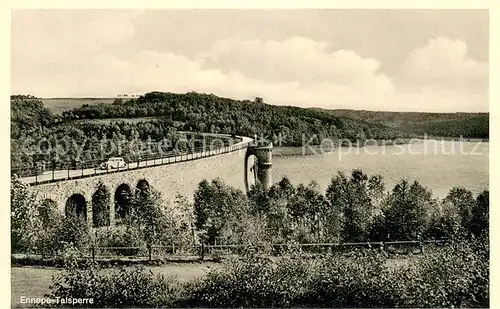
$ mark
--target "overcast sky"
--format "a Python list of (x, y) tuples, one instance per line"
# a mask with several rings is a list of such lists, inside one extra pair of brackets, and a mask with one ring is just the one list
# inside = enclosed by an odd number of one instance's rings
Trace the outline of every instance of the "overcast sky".
[(142, 93), (152, 91), (187, 92), (191, 91), (204, 92), (237, 99), (252, 99), (257, 96), (272, 104), (311, 107), (407, 111), (488, 111), (488, 11), (466, 10), (273, 10), (161, 10), (139, 11), (38, 10), (34, 11), (12, 11), (12, 93), (32, 94), (39, 97), (112, 97), (124, 93)]

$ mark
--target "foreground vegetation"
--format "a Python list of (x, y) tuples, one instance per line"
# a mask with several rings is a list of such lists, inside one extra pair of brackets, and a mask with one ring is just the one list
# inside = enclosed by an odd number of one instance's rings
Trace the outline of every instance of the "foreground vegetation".
[(312, 260), (303, 258), (299, 255), (275, 259), (247, 256), (242, 260), (232, 260), (196, 279), (183, 282), (151, 272), (144, 268), (104, 270), (92, 262), (77, 267), (74, 260), (69, 259), (64, 272), (55, 276), (49, 297), (70, 297), (93, 298), (95, 307), (143, 306), (148, 307), (227, 307), (231, 308), (250, 307), (445, 307), (487, 307), (489, 300), (489, 287), (488, 244), (482, 239), (470, 244), (466, 242), (454, 243), (434, 253), (410, 260), (397, 268), (387, 268), (385, 257), (377, 252), (355, 252), (348, 256), (325, 255)]
[[(138, 187), (132, 193), (125, 217), (119, 226), (110, 228), (110, 233), (95, 233), (79, 217), (58, 217), (56, 206), (39, 201), (17, 179), (12, 182), (12, 252), (26, 252), (45, 246), (50, 250), (57, 250), (67, 258), (65, 271), (57, 275), (51, 288), (52, 296), (94, 298), (96, 307), (107, 306), (289, 307), (303, 306), (312, 307), (485, 307), (489, 300), (489, 243), (488, 232), (489, 194), (487, 190), (475, 197), (465, 188), (453, 188), (444, 200), (434, 199), (430, 190), (415, 182), (401, 181), (390, 190), (386, 190), (381, 177), (365, 175), (361, 170), (354, 170), (350, 176), (340, 173), (333, 178), (324, 195), (315, 184), (294, 186), (285, 178), (266, 191), (255, 185), (248, 196), (218, 180), (200, 182), (192, 203), (180, 197), (171, 205), (152, 187)], [(141, 267), (102, 270), (97, 264), (89, 261), (82, 265), (73, 258), (89, 244), (101, 246), (145, 246), (149, 244), (194, 243), (212, 244), (216, 242), (230, 244), (290, 244), (285, 256), (272, 257), (265, 245), (258, 251), (247, 251), (200, 278), (184, 282), (152, 273)], [(421, 240), (431, 238), (448, 240), (449, 244), (394, 267), (388, 267), (388, 257), (382, 250), (353, 251), (346, 254), (332, 253), (319, 253), (312, 259), (293, 249), (293, 244), (317, 242), (350, 242), (372, 240)], [(104, 184), (99, 184), (92, 202), (96, 210), (109, 203), (110, 195)], [(95, 212), (94, 224), (108, 226), (106, 214)]]
[[(51, 292), (50, 287), (53, 283), (53, 277), (61, 273), (65, 270), (61, 268), (21, 267), (11, 267), (11, 298), (13, 307), (25, 307), (20, 304), (20, 296), (41, 297)], [(186, 282), (200, 278), (211, 269), (222, 265), (217, 263), (203, 262), (205, 263), (170, 263), (160, 266), (145, 266), (144, 270), (151, 270), (153, 274), (160, 274), (173, 277), (177, 281)], [(102, 268), (103, 272), (113, 273), (114, 268)], [(135, 268), (126, 268), (132, 270)]]
[[(66, 215), (62, 215), (54, 202), (47, 200), (39, 201), (34, 193), (14, 177), (11, 187), (12, 252), (55, 252), (63, 250), (68, 243), (80, 248), (92, 246), (115, 247), (140, 247), (177, 244), (185, 245), (208, 244), (231, 244), (238, 245), (388, 241), (443, 239), (451, 240), (463, 237), (479, 237), (489, 230), (489, 191), (484, 191), (475, 198), (471, 192), (463, 188), (453, 188), (445, 199), (440, 200), (433, 198), (431, 191), (416, 182), (401, 181), (391, 190), (386, 190), (382, 177), (365, 175), (361, 170), (354, 170), (350, 176), (340, 173), (332, 179), (325, 193), (321, 193), (315, 183), (295, 187), (285, 178), (266, 191), (255, 185), (248, 195), (217, 180), (200, 182), (192, 203), (180, 196), (174, 201), (165, 201), (159, 192), (148, 186), (135, 188), (117, 207), (116, 219), (120, 225), (95, 231), (71, 210), (72, 204), (66, 205)], [(103, 183), (99, 183), (92, 197), (92, 219), (94, 228), (109, 226), (109, 205), (112, 199), (110, 190)]]

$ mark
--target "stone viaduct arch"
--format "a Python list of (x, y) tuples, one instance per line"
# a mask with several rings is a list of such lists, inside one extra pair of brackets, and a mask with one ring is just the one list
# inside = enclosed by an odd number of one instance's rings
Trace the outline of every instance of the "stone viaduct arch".
[(79, 193), (75, 193), (70, 196), (67, 200), (65, 206), (65, 215), (67, 216), (72, 215), (81, 218), (85, 220), (87, 219), (87, 201), (83, 195)]

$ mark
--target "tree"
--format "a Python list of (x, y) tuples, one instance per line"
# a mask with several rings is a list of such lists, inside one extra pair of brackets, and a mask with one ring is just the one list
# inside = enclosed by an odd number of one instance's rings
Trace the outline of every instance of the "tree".
[(385, 225), (388, 233), (387, 238), (390, 240), (417, 240), (422, 238), (429, 225), (430, 217), (430, 210), (436, 207), (436, 202), (432, 197), (432, 193), (415, 181), (410, 185), (407, 180), (403, 180), (396, 185), (388, 198), (388, 207), (384, 209), (385, 221)]
[(121, 98), (115, 98), (113, 101), (113, 105), (122, 105), (123, 103), (123, 99)]
[(263, 186), (260, 182), (256, 182), (251, 188), (248, 193), (248, 197), (251, 203), (251, 207), (250, 212), (254, 215), (260, 214), (264, 214), (269, 212), (269, 198), (267, 193)]
[(110, 207), (111, 195), (109, 190), (100, 180), (96, 186), (96, 190), (92, 197), (92, 207), (93, 227), (98, 227), (107, 226), (111, 223), (109, 222), (110, 218)]
[[(194, 205), (195, 225), (200, 234), (201, 240), (207, 243), (215, 243), (217, 239), (222, 236), (228, 230), (235, 227), (241, 226), (240, 222), (245, 214), (249, 212), (249, 200), (241, 191), (226, 185), (219, 179), (215, 179), (210, 183), (206, 180), (201, 181), (194, 195)], [(238, 237), (242, 235), (233, 235), (233, 237)]]
[(63, 223), (64, 218), (57, 208), (57, 204), (53, 200), (46, 199), (38, 204), (38, 212), (39, 218), (41, 222), (41, 227), (39, 231), (39, 248), (43, 249), (43, 252), (51, 251), (57, 247), (58, 234), (60, 227)]
[(474, 206), (475, 202), (472, 192), (461, 187), (456, 187), (451, 189), (444, 201), (447, 204), (451, 204), (450, 206), (454, 207), (458, 213), (460, 217), (460, 223), (465, 230), (469, 228), (471, 217), (471, 213)]
[(336, 209), (342, 219), (342, 239), (349, 242), (364, 241), (369, 237), (371, 225), (379, 210), (384, 194), (384, 188), (380, 176), (375, 176), (370, 178), (360, 170), (352, 170), (350, 179), (346, 175), (340, 172), (337, 177), (333, 178), (326, 192), (326, 197), (329, 202), (332, 209)]
[(470, 227), (470, 231), (474, 236), (479, 237), (485, 236), (488, 237), (489, 233), (489, 191), (484, 190), (481, 194), (479, 194), (476, 199), (476, 203), (473, 206), (471, 213)]
[(69, 213), (62, 221), (57, 232), (56, 240), (54, 244), (54, 250), (60, 250), (65, 249), (67, 245), (81, 249), (87, 246), (91, 241), (89, 232), (89, 228), (87, 222), (83, 219), (75, 214)]
[(146, 190), (135, 189), (130, 202), (131, 208), (130, 215), (126, 218), (127, 225), (137, 228), (141, 233), (146, 243), (151, 244), (158, 243), (162, 241), (166, 231), (170, 228), (170, 223), (167, 219), (160, 192), (150, 187)]
[(427, 233), (427, 238), (440, 239), (453, 239), (461, 236), (463, 230), (461, 227), (461, 220), (458, 209), (454, 204), (448, 202), (443, 200), (442, 202), (437, 205), (435, 209), (431, 210), (430, 215), (429, 227)]
[(431, 220), (428, 235), (432, 238), (442, 239), (443, 238), (451, 239), (466, 233), (469, 233), (469, 228), (472, 209), (475, 203), (472, 192), (460, 187), (456, 187), (451, 189), (449, 193), (431, 213)]
[(264, 104), (264, 102), (263, 98), (259, 97), (255, 97), (254, 102), (258, 104)]
[(283, 177), (278, 183), (272, 186), (269, 190), (269, 197), (272, 198), (276, 198), (289, 197), (295, 194), (296, 193), (296, 189), (287, 177)]
[(42, 228), (42, 223), (38, 214), (36, 195), (29, 191), (27, 185), (23, 184), (20, 180), (14, 177), (11, 182), (11, 248), (12, 252), (28, 252), (32, 250), (36, 250), (40, 239), (40, 232)]
[(194, 225), (195, 219), (193, 211), (193, 204), (189, 202), (186, 198), (181, 195), (177, 195), (174, 202), (175, 207), (178, 211), (178, 214), (173, 220), (178, 230), (178, 238), (182, 238), (182, 243), (186, 243), (190, 242), (194, 244), (198, 242)]

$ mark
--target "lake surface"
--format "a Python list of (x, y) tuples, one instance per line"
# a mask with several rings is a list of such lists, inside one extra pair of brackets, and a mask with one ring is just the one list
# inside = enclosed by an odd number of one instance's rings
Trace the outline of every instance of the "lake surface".
[[(395, 184), (404, 178), (410, 181), (417, 180), (432, 191), (435, 197), (444, 198), (453, 186), (462, 186), (476, 194), (489, 187), (489, 142), (463, 142), (426, 140), (414, 142), (406, 145), (388, 146), (370, 146), (362, 148), (347, 148), (327, 149), (323, 152), (315, 155), (273, 156), (273, 182), (277, 182), (286, 175), (295, 186), (301, 183), (306, 184), (313, 180), (317, 181), (322, 191), (326, 190), (332, 177), (336, 176), (338, 171), (342, 171), (348, 174), (354, 169), (361, 168), (367, 175), (382, 174), (387, 189), (392, 189)], [(301, 148), (297, 148), (297, 152), (301, 154)]]

